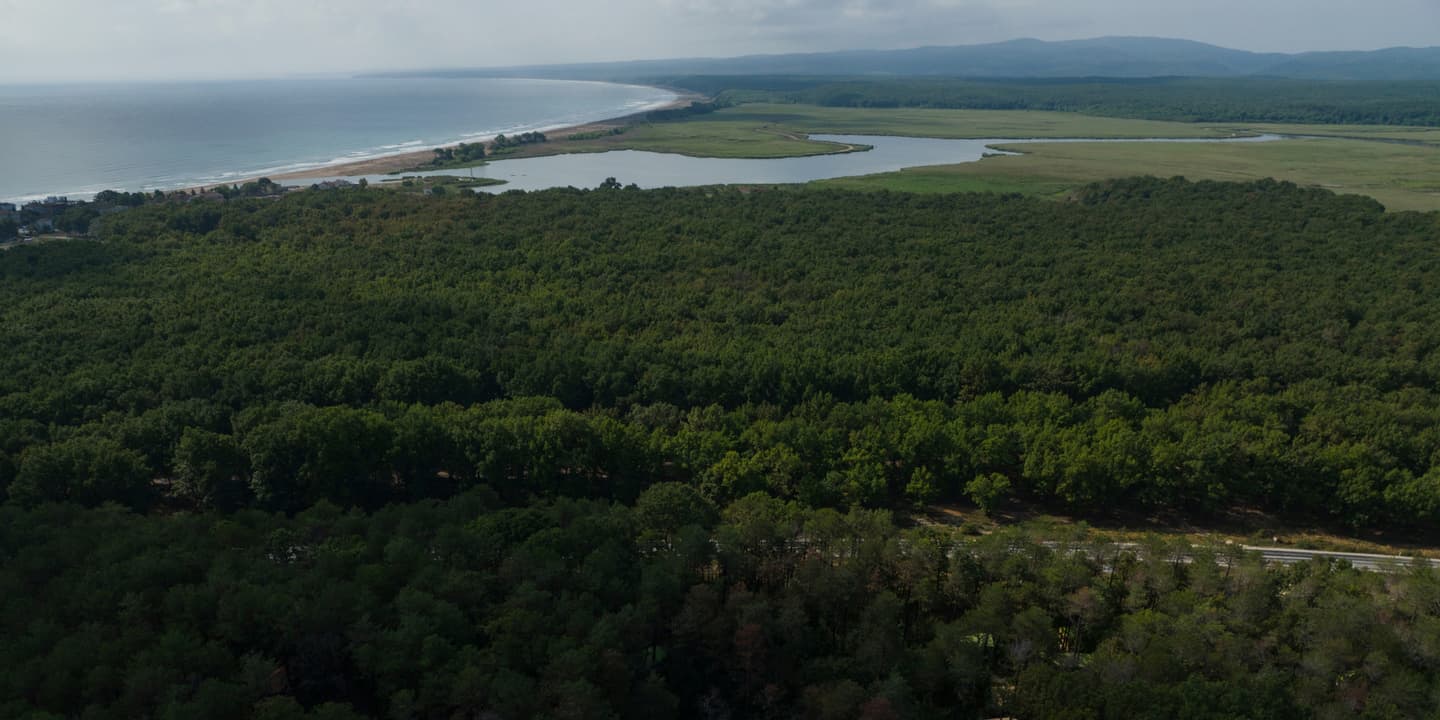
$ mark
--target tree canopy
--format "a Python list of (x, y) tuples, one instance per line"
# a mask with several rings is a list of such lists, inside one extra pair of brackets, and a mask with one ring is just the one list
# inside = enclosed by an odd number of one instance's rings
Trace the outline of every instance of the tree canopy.
[(104, 217), (91, 239), (11, 248), (0, 255), (0, 717), (426, 718), (1033, 718), (1428, 717), (1440, 710), (1440, 576), (1428, 568), (1366, 574), (1328, 561), (1271, 569), (1234, 548), (1159, 541), (1117, 547), (1080, 533), (1009, 530), (977, 538), (896, 518), (895, 511), (950, 498), (994, 509), (1014, 500), (1081, 512), (1128, 507), (1201, 516), (1239, 506), (1357, 528), (1435, 529), (1440, 518), (1440, 215), (1386, 212), (1372, 201), (1279, 183), (1220, 184), (1146, 178), (1090, 186), (1063, 203), (996, 195), (924, 195), (746, 188), (560, 190), (435, 198), (352, 188), (214, 203), (152, 204)]

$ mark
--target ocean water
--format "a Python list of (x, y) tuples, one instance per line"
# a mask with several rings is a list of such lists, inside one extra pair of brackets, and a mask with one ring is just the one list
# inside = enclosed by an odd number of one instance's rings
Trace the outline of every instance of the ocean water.
[(604, 83), (539, 80), (455, 78), (329, 78), (321, 79), (119, 85), (0, 86), (0, 201), (23, 201), (56, 194), (84, 198), (106, 188), (129, 191), (178, 188), (317, 167), (513, 132), (549, 129), (633, 113), (672, 101), (674, 94), (657, 88)]

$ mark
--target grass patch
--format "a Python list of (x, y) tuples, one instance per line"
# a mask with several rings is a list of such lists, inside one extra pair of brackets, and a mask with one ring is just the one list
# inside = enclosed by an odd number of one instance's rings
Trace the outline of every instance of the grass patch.
[(1103, 139), (1164, 137), (1177, 138), (1226, 137), (1235, 130), (1187, 123), (1097, 117), (1065, 112), (917, 109), (842, 108), (779, 104), (755, 104), (730, 108), (690, 120), (685, 124), (728, 123), (771, 126), (798, 133), (882, 135), (963, 139), (1006, 138), (1092, 138)]
[(543, 144), (517, 148), (505, 158), (534, 157), (569, 153), (635, 150), (678, 154), (697, 157), (767, 159), (810, 156), (857, 151), (867, 147), (811, 140), (803, 132), (764, 122), (755, 123), (749, 120), (715, 120), (713, 114), (686, 121), (637, 125), (629, 128), (623, 133), (589, 133)]
[(1257, 125), (1226, 125), (1221, 128), (1239, 132), (1256, 131), (1286, 135), (1304, 135), (1431, 145), (1440, 147), (1440, 128), (1430, 127), (1355, 125), (1281, 124), (1259, 124)]
[(593, 132), (535, 146), (523, 146), (505, 157), (517, 158), (577, 152), (599, 152), (628, 149), (706, 157), (759, 159), (812, 156), (859, 150), (864, 147), (810, 140), (808, 134), (853, 134), (964, 139), (985, 138), (1073, 138), (1226, 137), (1235, 131), (1183, 123), (1095, 117), (1062, 112), (906, 109), (874, 109), (836, 108), (783, 104), (755, 104), (728, 108), (674, 122), (638, 124), (619, 134)]
[(854, 190), (884, 190), (900, 192), (925, 193), (970, 192), (1015, 193), (1044, 197), (1061, 195), (1075, 186), (1075, 182), (1061, 178), (1015, 175), (968, 175), (954, 172), (952, 168), (962, 166), (925, 166), (905, 169), (897, 172), (815, 181), (812, 186)]
[(818, 184), (853, 188), (935, 192), (985, 190), (1055, 196), (1070, 187), (1099, 180), (1146, 175), (1162, 177), (1183, 176), (1193, 180), (1247, 181), (1273, 177), (1303, 185), (1324, 187), (1338, 193), (1366, 195), (1375, 198), (1391, 210), (1440, 210), (1440, 147), (1416, 146), (1341, 139), (1319, 140), (1300, 139), (1258, 144), (1192, 144), (1168, 143), (1104, 144), (1030, 144), (1007, 147), (1025, 155), (990, 157), (975, 163), (917, 168), (871, 176), (824, 181)]
[(495, 178), (454, 176), (440, 175), (442, 176), (410, 176), (385, 180), (371, 186), (393, 191), (415, 194), (424, 194), (438, 189), (449, 190), (461, 190), (506, 184), (505, 180)]
[(1326, 140), (1297, 139), (1258, 144), (1030, 144), (1009, 148), (1026, 154), (1018, 157), (991, 157), (976, 163), (911, 168), (892, 173), (819, 181), (818, 186), (910, 192), (995, 192), (1059, 197), (1075, 186), (1100, 180), (1141, 175), (1244, 181), (1270, 177), (1375, 198), (1391, 210), (1440, 210), (1440, 128), (1346, 125), (1190, 123), (1099, 117), (1063, 112), (974, 110), (839, 108), (788, 104), (747, 104), (672, 122), (633, 125), (616, 135), (608, 132), (516, 148), (507, 158), (627, 149), (721, 158), (786, 158), (855, 151), (865, 147), (815, 141), (809, 134), (887, 135), (962, 139), (989, 138), (1201, 138), (1263, 133), (1327, 136)]

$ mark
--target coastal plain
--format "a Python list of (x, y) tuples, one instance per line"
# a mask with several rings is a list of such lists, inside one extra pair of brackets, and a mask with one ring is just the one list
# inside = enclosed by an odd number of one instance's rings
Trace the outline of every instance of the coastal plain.
[(852, 134), (965, 139), (988, 138), (1029, 139), (1200, 139), (1272, 134), (1296, 137), (1265, 143), (1057, 143), (995, 148), (1022, 154), (990, 157), (975, 163), (913, 167), (894, 173), (816, 181), (823, 186), (920, 192), (994, 191), (1054, 197), (1093, 181), (1143, 175), (1241, 181), (1270, 178), (1375, 198), (1391, 210), (1440, 210), (1440, 129), (1396, 126), (1289, 124), (1193, 123), (1090, 116), (1076, 113), (1035, 111), (840, 108), (769, 103), (741, 105), (666, 123), (615, 123), (596, 127), (625, 129), (622, 133), (576, 140), (558, 139), (547, 144), (523, 147), (506, 159), (583, 152), (638, 150), (702, 157), (741, 158), (799, 157), (863, 149), (809, 139), (810, 134)]
[(1047, 195), (1062, 194), (1077, 186), (1107, 179), (1144, 175), (1163, 177), (1182, 176), (1192, 180), (1248, 181), (1272, 178), (1328, 189), (1338, 193), (1370, 196), (1390, 210), (1440, 210), (1440, 147), (1410, 146), (1361, 140), (1308, 138), (1261, 143), (1228, 144), (1137, 143), (1129, 144), (1056, 143), (998, 147), (1021, 155), (988, 157), (976, 163), (918, 167), (877, 175), (821, 181), (822, 185), (855, 189), (881, 189), (919, 192), (992, 191)]
[[(741, 104), (661, 122), (651, 122), (649, 112), (551, 131), (549, 142), (510, 148), (493, 160), (511, 160), (567, 154), (633, 150), (706, 158), (779, 159), (867, 151), (868, 146), (816, 140), (811, 135), (861, 135), (963, 139), (1171, 139), (1182, 140), (1217, 139), (1270, 134), (1285, 136), (1284, 140), (1262, 143), (1075, 143), (996, 145), (996, 151), (1015, 152), (960, 164), (920, 165), (893, 172), (814, 181), (824, 187), (913, 192), (999, 192), (1061, 198), (1076, 188), (1095, 181), (1143, 175), (1241, 181), (1271, 178), (1374, 198), (1392, 211), (1440, 209), (1440, 128), (1370, 125), (1271, 123), (1202, 123), (1092, 116), (1078, 113), (1031, 110), (968, 110), (917, 108), (860, 108), (765, 102)], [(274, 176), (283, 183), (330, 177), (394, 174), (431, 169), (432, 150), (425, 150)], [(663, 109), (685, 108), (705, 97), (683, 94)]]

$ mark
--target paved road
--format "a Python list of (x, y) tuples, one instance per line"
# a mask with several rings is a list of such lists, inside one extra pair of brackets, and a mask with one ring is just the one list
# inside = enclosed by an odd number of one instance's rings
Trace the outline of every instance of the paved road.
[[(1340, 552), (1240, 545), (1245, 552), (1258, 553), (1267, 563), (1290, 565), (1320, 559), (1346, 560), (1355, 568), (1368, 571), (1391, 572), (1419, 563), (1425, 563), (1440, 570), (1440, 559), (1428, 559), (1403, 556)], [(1143, 548), (1140, 543), (1123, 542), (1113, 544), (1106, 547), (1139, 551)], [(1176, 558), (1179, 562), (1186, 563), (1192, 562), (1189, 555)], [(1061, 543), (1047, 542), (1042, 544), (1053, 547), (1060, 547)], [(1084, 549), (1072, 547), (1072, 551), (1088, 552)], [(1224, 558), (1216, 558), (1220, 562), (1225, 562)]]
[(1327, 558), (1347, 561), (1356, 568), (1375, 571), (1388, 571), (1416, 563), (1427, 563), (1433, 567), (1440, 568), (1440, 560), (1430, 560), (1400, 556), (1322, 551), (1269, 547), (1242, 546), (1244, 550), (1259, 553), (1268, 562), (1282, 564), (1293, 564), (1310, 561), (1319, 558)]

